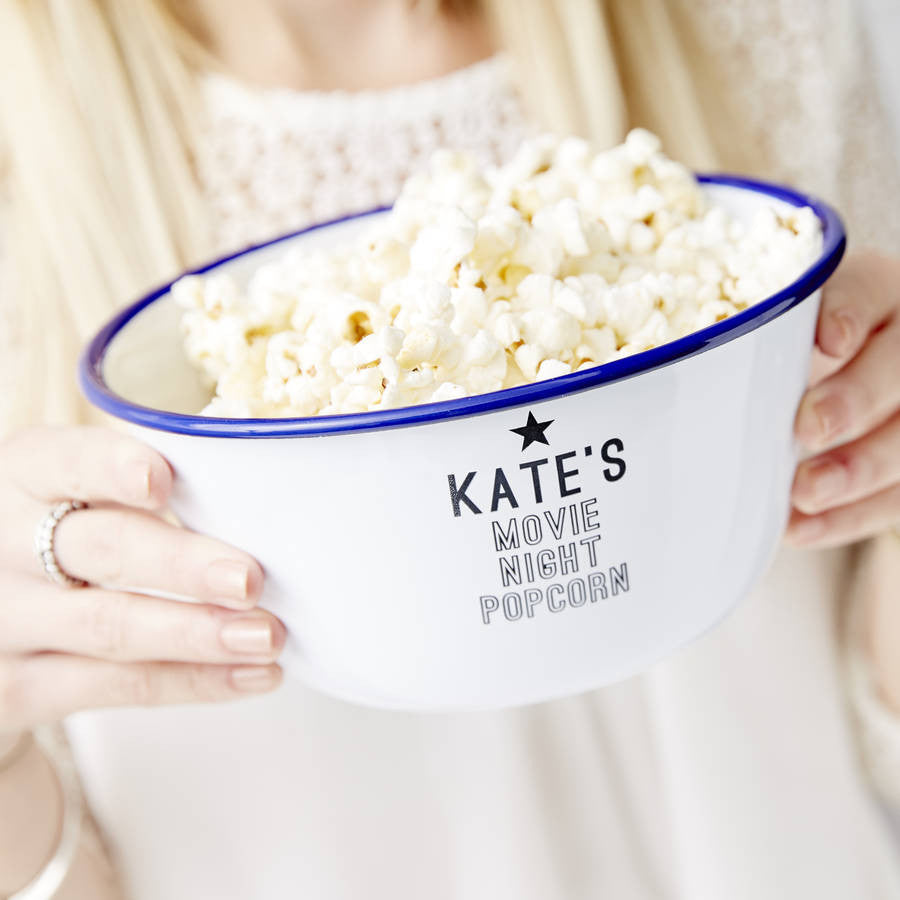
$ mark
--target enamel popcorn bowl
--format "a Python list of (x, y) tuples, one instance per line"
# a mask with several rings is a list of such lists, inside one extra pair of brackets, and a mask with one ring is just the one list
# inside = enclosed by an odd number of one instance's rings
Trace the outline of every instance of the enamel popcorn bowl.
[[(290, 631), (283, 662), (287, 672), (334, 696), (378, 707), (422, 710), (511, 706), (588, 690), (635, 674), (713, 626), (750, 590), (770, 562), (786, 521), (795, 457), (791, 426), (807, 377), (821, 286), (839, 263), (846, 241), (840, 220), (829, 206), (784, 188), (727, 176), (701, 177), (705, 192), (739, 218), (748, 219), (760, 205), (811, 205), (824, 227), (823, 254), (797, 281), (746, 311), (664, 346), (585, 371), (499, 392), (422, 406), (317, 418), (236, 420), (196, 416), (210, 398), (183, 352), (178, 326), (180, 312), (165, 286), (121, 312), (97, 334), (82, 359), (79, 379), (88, 398), (166, 456), (178, 474), (171, 506), (186, 525), (248, 550), (268, 572), (263, 604), (282, 618)], [(198, 271), (228, 270), (239, 281), (295, 243), (318, 248), (354, 237), (378, 212), (310, 228), (218, 261)]]

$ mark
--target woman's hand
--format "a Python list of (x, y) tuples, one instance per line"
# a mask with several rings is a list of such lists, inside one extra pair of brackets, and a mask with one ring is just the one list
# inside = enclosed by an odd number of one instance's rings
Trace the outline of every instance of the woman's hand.
[[(29, 428), (0, 446), (0, 732), (13, 732), (84, 708), (226, 700), (277, 687), (282, 673), (274, 662), (284, 644), (285, 627), (271, 614), (255, 607), (264, 581), (261, 567), (248, 555), (211, 538), (170, 525), (153, 512), (165, 507), (172, 484), (172, 470), (159, 454), (135, 440), (102, 428)], [(57, 502), (68, 499), (85, 500), (92, 508), (71, 512), (58, 523), (55, 540), (56, 555), (63, 572), (89, 582), (86, 588), (60, 587), (45, 579), (32, 547), (36, 527)], [(197, 604), (146, 596), (145, 591), (167, 592), (194, 598)]]
[(875, 534), (900, 523), (900, 261), (868, 252), (849, 257), (825, 286), (817, 333), (817, 356), (812, 386), (802, 400), (796, 422), (796, 434), (803, 447), (814, 455), (799, 465), (793, 487), (793, 510), (786, 538), (795, 545), (826, 547), (852, 542)]

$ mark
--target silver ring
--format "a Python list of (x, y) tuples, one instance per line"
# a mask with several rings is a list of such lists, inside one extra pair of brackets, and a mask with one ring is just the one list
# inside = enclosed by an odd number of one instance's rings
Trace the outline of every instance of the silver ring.
[(58, 503), (39, 524), (35, 533), (34, 548), (44, 573), (48, 579), (59, 585), (70, 587), (87, 587), (87, 582), (69, 575), (62, 569), (57, 561), (54, 544), (56, 528), (65, 516), (72, 512), (87, 508), (87, 504), (80, 501), (72, 500)]

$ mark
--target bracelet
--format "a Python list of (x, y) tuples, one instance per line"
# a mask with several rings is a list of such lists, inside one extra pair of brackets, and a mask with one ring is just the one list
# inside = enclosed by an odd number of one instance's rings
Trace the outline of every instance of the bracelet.
[(16, 743), (6, 755), (0, 759), (0, 773), (13, 767), (27, 752), (30, 748), (34, 740), (30, 730), (22, 733)]
[(72, 761), (63, 751), (59, 740), (49, 728), (37, 728), (34, 733), (34, 738), (53, 768), (59, 783), (63, 800), (63, 818), (59, 842), (53, 855), (38, 874), (25, 886), (7, 898), (7, 900), (50, 900), (62, 884), (76, 856), (81, 836), (83, 804), (79, 781)]

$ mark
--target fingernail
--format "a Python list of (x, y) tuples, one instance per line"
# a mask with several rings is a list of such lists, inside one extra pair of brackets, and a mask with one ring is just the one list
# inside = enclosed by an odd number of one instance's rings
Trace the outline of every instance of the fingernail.
[(844, 409), (843, 404), (835, 395), (827, 395), (813, 403), (811, 407), (803, 414), (798, 427), (798, 436), (805, 445), (811, 449), (825, 446), (843, 430), (844, 420)]
[(855, 325), (854, 321), (850, 315), (844, 312), (837, 312), (833, 317), (833, 321), (837, 332), (836, 349), (839, 356), (849, 352), (854, 343), (855, 337)]
[(280, 679), (279, 670), (273, 667), (251, 666), (242, 666), (231, 670), (231, 680), (233, 685), (237, 690), (251, 692), (262, 692), (276, 687)]
[(824, 442), (836, 434), (839, 430), (840, 424), (839, 420), (840, 410), (834, 397), (826, 396), (813, 405), (813, 413), (816, 419), (819, 439)]
[(245, 563), (234, 560), (223, 559), (215, 561), (209, 565), (207, 572), (207, 584), (213, 593), (229, 600), (246, 600), (249, 587), (249, 568)]
[(805, 544), (816, 540), (826, 532), (826, 524), (821, 517), (810, 517), (803, 519), (795, 520), (787, 529), (786, 536), (793, 544)]
[(220, 629), (220, 640), (227, 650), (235, 653), (254, 654), (264, 654), (270, 652), (273, 646), (273, 635), (269, 621), (254, 619), (238, 619), (227, 623)]
[(848, 472), (845, 466), (833, 460), (823, 460), (810, 465), (807, 471), (812, 497), (819, 502), (831, 500), (843, 494), (846, 490), (848, 482)]
[(146, 461), (138, 460), (127, 463), (124, 468), (125, 489), (129, 498), (136, 502), (146, 501), (150, 496), (150, 489), (151, 467)]

